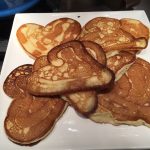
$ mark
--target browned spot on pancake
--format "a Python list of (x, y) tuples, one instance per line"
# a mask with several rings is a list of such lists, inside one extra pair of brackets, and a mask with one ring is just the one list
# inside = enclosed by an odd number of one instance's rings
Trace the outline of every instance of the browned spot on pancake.
[(47, 61), (47, 56), (45, 55), (43, 56), (41, 56), (36, 59), (33, 65), (33, 71), (35, 71), (49, 64), (48, 59)]
[(21, 43), (26, 43), (27, 41), (26, 37), (24, 35), (21, 31), (21, 29), (17, 31), (17, 34), (18, 40), (19, 38)]
[(45, 45), (42, 45), (38, 40), (36, 43), (38, 48), (42, 51), (48, 50), (43, 46)]
[(34, 50), (32, 54), (37, 57), (40, 57), (41, 56), (41, 52), (37, 51), (39, 50)]

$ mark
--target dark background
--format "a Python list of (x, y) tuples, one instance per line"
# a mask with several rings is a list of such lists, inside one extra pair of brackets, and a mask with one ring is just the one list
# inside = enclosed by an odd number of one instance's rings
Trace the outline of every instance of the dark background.
[[(31, 13), (58, 12), (74, 12), (81, 11), (79, 12), (86, 11), (108, 11), (127, 10), (145, 10), (146, 14), (147, 13), (149, 20), (150, 18), (150, 0), (40, 0), (38, 3), (29, 9), (23, 12), (26, 13)], [(0, 18), (0, 69), (5, 55), (5, 54), (7, 46), (10, 33), (14, 17), (15, 16), (8, 16), (10, 17), (6, 17)]]

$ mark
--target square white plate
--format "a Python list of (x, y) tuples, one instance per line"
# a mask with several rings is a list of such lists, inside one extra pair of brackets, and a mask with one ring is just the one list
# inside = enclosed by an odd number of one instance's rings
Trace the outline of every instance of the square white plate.
[[(3, 124), (11, 99), (4, 94), (2, 87), (3, 87), (3, 83), (8, 74), (15, 68), (20, 65), (28, 63), (33, 63), (33, 60), (25, 53), (23, 49), (20, 45), (16, 37), (16, 31), (22, 24), (27, 23), (35, 23), (45, 25), (49, 22), (58, 18), (65, 17), (69, 17), (77, 20), (83, 25), (92, 18), (100, 16), (119, 18), (134, 18), (142, 21), (145, 25), (150, 26), (148, 19), (144, 11), (119, 11), (117, 12), (89, 12), (67, 13), (43, 13), (37, 14), (17, 14), (15, 17), (9, 41), (5, 58), (2, 69), (0, 81), (0, 150), (19, 150), (30, 149), (34, 150), (65, 149), (107, 149), (140, 148), (150, 148), (150, 129), (144, 126), (136, 127), (124, 125), (119, 126), (115, 126), (108, 124), (98, 124), (86, 119), (79, 117), (72, 108), (68, 108), (62, 118), (60, 118), (51, 134), (43, 140), (37, 144), (31, 147), (27, 146), (20, 146), (13, 143), (9, 141), (4, 131)], [(143, 58), (150, 62), (150, 44), (146, 49), (139, 54), (139, 57)]]

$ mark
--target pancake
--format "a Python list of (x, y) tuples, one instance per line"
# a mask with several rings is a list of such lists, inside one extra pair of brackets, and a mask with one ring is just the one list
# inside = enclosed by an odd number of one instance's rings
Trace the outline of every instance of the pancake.
[(107, 67), (111, 69), (115, 74), (115, 81), (119, 80), (124, 73), (126, 72), (136, 59), (136, 55), (126, 51), (111, 51), (107, 53), (106, 52), (107, 62)]
[(81, 30), (81, 26), (79, 22), (70, 18), (61, 18), (48, 23), (45, 27), (43, 26), (38, 24), (30, 23), (23, 24), (17, 31), (16, 35), (17, 35), (18, 40), (24, 49), (27, 53), (27, 54), (33, 58), (36, 58), (43, 55), (46, 55), (48, 52), (50, 50), (56, 46), (62, 43), (72, 40), (76, 39), (76, 37), (80, 34)]
[(24, 64), (26, 65), (22, 65), (14, 69), (7, 77), (4, 82), (3, 87), (4, 92), (10, 97), (13, 98), (17, 96), (18, 95), (22, 95), (24, 92), (24, 90), (23, 90), (15, 84), (16, 79), (21, 76), (28, 76), (32, 71), (32, 65), (30, 64)]
[[(120, 20), (119, 20), (112, 18), (102, 17), (99, 17), (95, 18), (86, 23), (83, 28), (80, 37), (79, 35), (79, 40), (83, 41), (86, 40), (95, 42), (101, 46), (106, 52), (113, 50), (124, 50), (126, 49), (131, 50), (135, 50), (135, 51), (143, 49), (147, 47), (147, 40), (146, 38), (142, 36), (141, 38), (140, 36), (137, 38), (135, 37), (131, 34), (125, 30), (122, 29)], [(149, 32), (148, 33), (149, 35)]]
[[(74, 92), (70, 94), (66, 94), (62, 96), (66, 100), (74, 107), (76, 111), (83, 115), (87, 115), (94, 111), (97, 105), (97, 96), (96, 91), (92, 90), (90, 91), (86, 91)], [(83, 42), (83, 46), (82, 43), (75, 41), (75, 43), (77, 42), (79, 46), (80, 43), (82, 48), (83, 47), (85, 51), (89, 52), (89, 54), (95, 54), (91, 56), (93, 57), (93, 58), (98, 60), (102, 65), (106, 65), (106, 57), (104, 52), (101, 47), (97, 44), (92, 42), (87, 41)], [(33, 67), (34, 71), (38, 71), (41, 67), (42, 70), (42, 67), (46, 67), (46, 65), (50, 65), (52, 63), (47, 61), (47, 56), (42, 56), (35, 60)], [(73, 69), (73, 64), (71, 69)], [(63, 67), (61, 70), (63, 71)], [(77, 63), (76, 65), (78, 65)]]
[(82, 42), (85, 47), (85, 48), (90, 55), (97, 61), (101, 64), (104, 65), (106, 65), (106, 61), (107, 62), (105, 53), (102, 47), (96, 43), (91, 41), (82, 41)]
[(149, 38), (149, 31), (148, 27), (144, 25), (141, 21), (134, 19), (128, 18), (124, 18), (120, 20), (121, 24), (121, 28), (132, 35), (136, 38), (144, 37), (145, 38), (148, 40)]
[[(89, 115), (92, 112), (96, 109), (97, 103), (97, 95), (96, 91), (85, 91), (87, 92), (83, 91), (85, 92), (78, 92), (70, 94), (64, 95), (61, 96), (63, 100), (67, 101), (77, 112), (85, 116)], [(47, 56), (42, 56), (38, 58), (37, 58), (34, 63), (33, 68), (34, 72), (35, 71), (49, 64), (48, 59), (47, 61)]]
[[(27, 80), (29, 73), (30, 75), (32, 71), (32, 65), (25, 65), (18, 67), (13, 71), (12, 70), (11, 74), (6, 78), (10, 80), (6, 80), (5, 84), (5, 90), (9, 92), (6, 92), (13, 97), (13, 101), (10, 105), (8, 109), (7, 115), (5, 119), (4, 126), (7, 135), (10, 140), (16, 143), (23, 145), (29, 145), (37, 142), (41, 140), (47, 136), (52, 130), (55, 124), (67, 107), (67, 103), (60, 98), (58, 97), (36, 97), (29, 94), (26, 89)], [(12, 86), (10, 87), (8, 91), (8, 85)], [(7, 81), (11, 80), (11, 84)], [(27, 72), (28, 74), (25, 73)]]
[(150, 71), (150, 64), (146, 61), (140, 58), (138, 58), (132, 65), (129, 69), (115, 84), (114, 88), (109, 93), (101, 94), (98, 95), (98, 107), (95, 113), (93, 113), (90, 117), (90, 119), (96, 122), (103, 123), (107, 123), (116, 124), (114, 125), (122, 124), (135, 125), (135, 126), (144, 124), (145, 125), (149, 127), (150, 127), (150, 110), (149, 112), (150, 104), (150, 75), (149, 77)]
[(106, 67), (100, 64), (88, 54), (81, 42), (77, 41), (72, 41), (65, 43), (56, 47), (49, 52), (48, 55), (48, 60), (50, 64), (38, 70), (33, 72), (28, 79), (27, 86), (28, 91), (32, 94), (35, 95), (61, 95), (61, 94), (86, 90), (94, 89), (96, 88), (103, 89), (109, 86), (114, 80), (114, 74)]
[(47, 57), (47, 55), (43, 55), (43, 56), (38, 57), (35, 61), (33, 65), (33, 71), (35, 71), (49, 64)]
[(26, 96), (20, 100), (20, 97), (15, 98), (9, 107), (6, 118), (5, 117), (4, 127), (7, 135), (10, 140), (16, 143), (23, 145), (27, 145), (38, 142), (39, 141), (46, 137), (52, 130), (55, 124), (66, 108), (66, 102), (62, 100), (59, 98), (54, 98), (36, 97), (26, 94)]
[[(92, 91), (86, 91), (73, 93), (71, 94), (67, 94), (66, 97), (68, 101), (75, 109), (76, 111), (85, 116), (88, 116), (90, 114), (96, 109), (97, 105), (97, 92), (94, 90), (90, 90)], [(101, 64), (105, 66), (106, 64), (106, 57), (105, 53), (101, 47), (97, 44), (93, 42), (89, 41), (84, 41), (82, 42), (85, 48), (90, 55), (97, 61)]]

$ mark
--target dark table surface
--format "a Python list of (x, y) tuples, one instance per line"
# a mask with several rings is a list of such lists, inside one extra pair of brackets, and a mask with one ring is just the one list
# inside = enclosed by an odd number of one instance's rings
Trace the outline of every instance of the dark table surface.
[[(40, 2), (31, 8), (24, 12), (27, 13), (31, 13), (58, 12), (65, 12), (92, 11), (109, 11), (128, 10), (145, 10), (149, 19), (150, 19), (150, 0), (114, 0), (116, 1), (108, 0), (41, 0)], [(9, 17), (1, 18), (0, 19), (0, 69), (3, 62), (10, 34), (14, 16)]]

